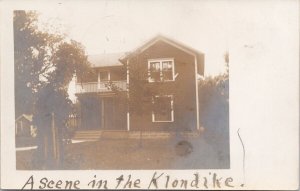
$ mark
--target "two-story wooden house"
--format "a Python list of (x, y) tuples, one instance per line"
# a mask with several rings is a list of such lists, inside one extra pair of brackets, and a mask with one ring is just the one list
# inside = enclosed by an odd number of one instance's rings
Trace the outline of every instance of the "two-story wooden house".
[[(198, 89), (197, 80), (199, 76), (204, 74), (204, 54), (171, 39), (158, 35), (132, 52), (127, 53), (94, 55), (89, 56), (89, 60), (94, 68), (94, 74), (76, 83), (76, 94), (80, 104), (81, 112), (81, 129), (124, 130), (171, 131), (193, 131), (199, 130), (199, 118)], [(147, 86), (148, 90), (140, 95), (140, 99), (135, 97), (136, 105), (150, 105), (144, 112), (140, 113), (132, 110), (129, 104), (124, 104), (112, 87), (117, 87), (118, 91), (123, 91), (129, 101), (132, 92), (139, 88), (145, 91), (145, 88), (137, 87), (136, 79), (143, 81), (143, 86)], [(144, 99), (146, 96), (151, 99)]]

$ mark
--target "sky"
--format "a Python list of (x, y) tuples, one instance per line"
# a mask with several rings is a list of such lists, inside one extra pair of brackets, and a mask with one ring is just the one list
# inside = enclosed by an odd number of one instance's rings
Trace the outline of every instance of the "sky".
[[(82, 43), (86, 48), (87, 54), (107, 53), (133, 50), (154, 36), (159, 33), (167, 36), (200, 51), (205, 54), (205, 76), (216, 75), (226, 71), (224, 57), (225, 52), (229, 51), (229, 67), (230, 87), (237, 87), (241, 84), (249, 86), (254, 80), (259, 81), (255, 86), (265, 84), (262, 82), (272, 82), (283, 74), (293, 76), (288, 66), (295, 61), (295, 54), (298, 54), (299, 21), (298, 8), (298, 0), (271, 0), (233, 1), (223, 0), (205, 1), (187, 0), (183, 1), (177, 0), (165, 0), (161, 1), (155, 0), (103, 0), (75, 1), (67, 0), (52, 6), (47, 6), (39, 1), (35, 1), (35, 5), (40, 9), (42, 22), (59, 23), (54, 25), (65, 32), (72, 38)], [(277, 76), (268, 74), (280, 72)], [(273, 87), (269, 85), (263, 88)], [(273, 85), (277, 87), (279, 83)], [(269, 80), (265, 79), (267, 75)]]
[[(60, 1), (56, 0), (50, 1), (30, 0), (26, 1), (16, 0), (12, 3), (4, 0), (3, 5), (12, 10), (38, 10), (41, 14), (41, 21), (58, 28), (64, 32), (71, 38), (83, 44), (88, 54), (108, 53), (132, 50), (159, 33), (167, 36), (200, 51), (205, 54), (205, 76), (216, 75), (226, 70), (224, 58), (224, 53), (229, 52), (229, 76), (231, 85), (236, 81), (242, 84), (241, 79), (258, 79), (259, 73), (263, 78), (272, 71), (278, 71), (283, 72), (288, 69), (287, 65), (293, 62), (294, 54), (298, 55), (299, 21), (299, 0), (254, 0), (250, 1), (246, 0), (235, 1), (223, 0), (120, 0), (68, 0)], [(283, 75), (291, 75), (286, 71)]]
[(82, 43), (86, 48), (87, 54), (107, 53), (133, 50), (158, 33), (165, 35), (205, 53), (205, 75), (215, 75), (225, 70), (224, 54), (228, 50), (230, 59), (229, 66), (231, 84), (247, 77), (252, 80), (260, 74), (265, 78), (267, 72), (273, 71), (277, 68), (281, 72), (286, 70), (288, 64), (292, 62), (294, 58), (292, 54), (298, 53), (299, 21), (299, 0), (251, 0), (232, 1), (228, 0), (159, 0), (77, 0), (51, 1), (29, 0), (16, 2), (4, 1), (14, 10), (36, 10), (41, 12), (41, 21), (57, 27), (65, 32), (72, 38)]
[(156, 0), (150, 1), (143, 0), (137, 1), (130, 0), (126, 1), (110, 1), (106, 0), (100, 1), (95, 1), (91, 0), (84, 3), (80, 1), (66, 1), (62, 4), (41, 10), (40, 18), (42, 22), (51, 23), (67, 34), (71, 38), (80, 42), (84, 45), (88, 54), (109, 53), (131, 51), (158, 34), (164, 35), (193, 48), (205, 54), (205, 75), (216, 75), (225, 71), (224, 55), (228, 48), (228, 5), (227, 1), (216, 1), (212, 2), (204, 1), (168, 1), (160, 1)]

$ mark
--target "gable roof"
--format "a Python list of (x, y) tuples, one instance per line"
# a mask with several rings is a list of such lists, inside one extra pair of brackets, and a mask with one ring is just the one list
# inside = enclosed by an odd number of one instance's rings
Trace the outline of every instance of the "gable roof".
[(120, 62), (119, 58), (123, 56), (126, 53), (122, 52), (118, 52), (120, 53), (106, 53), (100, 54), (88, 55), (88, 61), (91, 63), (92, 67), (107, 67), (116, 66), (120, 66), (124, 65)]
[(19, 116), (16, 120), (17, 121), (22, 120), (20, 119), (25, 119), (29, 121), (30, 122), (32, 122), (33, 115), (29, 115), (23, 114)]
[(162, 41), (183, 51), (191, 55), (196, 57), (198, 61), (198, 65), (197, 69), (198, 74), (203, 75), (204, 73), (204, 53), (201, 52), (195, 49), (181, 43), (165, 36), (161, 35), (158, 35), (156, 36), (145, 43), (131, 52), (106, 53), (100, 54), (88, 55), (88, 60), (91, 64), (91, 66), (95, 68), (99, 67), (109, 67), (124, 66), (122, 65), (126, 63), (126, 60), (130, 59), (132, 57), (141, 53), (156, 43), (160, 41)]
[(163, 35), (159, 34), (145, 43), (141, 46), (137, 48), (133, 51), (124, 55), (120, 60), (123, 62), (133, 56), (142, 52), (154, 44), (159, 41), (161, 41), (165, 42), (182, 50), (187, 53), (195, 56), (199, 55), (203, 55), (205, 54), (197, 50), (172, 39)]
[(197, 63), (197, 73), (201, 75), (204, 75), (204, 53), (201, 52), (195, 49), (181, 43), (165, 36), (159, 34), (145, 43), (141, 46), (137, 48), (133, 51), (129, 53), (124, 54), (124, 56), (120, 58), (120, 61), (125, 64), (127, 60), (141, 53), (156, 43), (160, 41), (162, 41), (183, 51), (186, 52), (186, 53), (196, 57), (198, 62)]

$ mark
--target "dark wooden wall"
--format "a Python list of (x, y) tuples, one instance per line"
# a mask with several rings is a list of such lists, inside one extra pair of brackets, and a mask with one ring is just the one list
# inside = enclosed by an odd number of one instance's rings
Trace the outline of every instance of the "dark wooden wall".
[(159, 130), (174, 131), (189, 131), (197, 129), (196, 121), (196, 117), (197, 113), (196, 108), (196, 97), (195, 64), (195, 57), (181, 50), (161, 41), (160, 41), (155, 44), (144, 51), (140, 54), (134, 57), (129, 60), (130, 64), (134, 65), (139, 64), (139, 65), (145, 73), (148, 68), (148, 59), (165, 58), (174, 58), (175, 66), (175, 74), (178, 73), (177, 79), (173, 82), (155, 83), (151, 83), (151, 87), (155, 88), (155, 86), (160, 86), (165, 95), (173, 94), (174, 98), (174, 122), (152, 122), (152, 111), (146, 112), (141, 115), (137, 114), (131, 114), (130, 121), (130, 126), (131, 130), (139, 130), (141, 129), (153, 131)]

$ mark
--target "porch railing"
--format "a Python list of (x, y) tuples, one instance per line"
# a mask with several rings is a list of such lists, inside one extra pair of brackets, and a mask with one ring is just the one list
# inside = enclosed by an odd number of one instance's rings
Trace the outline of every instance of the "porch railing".
[(94, 93), (107, 92), (111, 92), (113, 88), (115, 88), (122, 91), (126, 91), (127, 87), (126, 81), (109, 81), (107, 82), (99, 82), (101, 83), (95, 82), (81, 83), (77, 83), (76, 86), (76, 93)]

